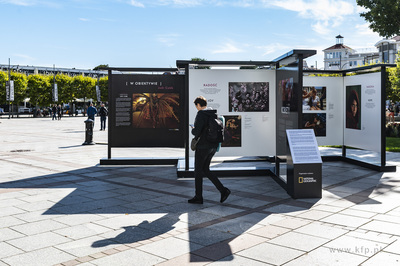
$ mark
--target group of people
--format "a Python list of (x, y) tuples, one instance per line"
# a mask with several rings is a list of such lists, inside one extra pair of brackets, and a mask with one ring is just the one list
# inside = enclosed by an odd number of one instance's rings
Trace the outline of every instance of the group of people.
[(63, 114), (63, 110), (61, 106), (62, 105), (58, 105), (54, 104), (51, 109), (52, 115), (52, 120), (61, 120), (62, 114)]
[(102, 131), (106, 129), (106, 120), (108, 115), (108, 111), (104, 103), (102, 103), (100, 108), (99, 111), (94, 107), (92, 102), (91, 101), (90, 105), (87, 110), (88, 119), (94, 120), (93, 121), (94, 124), (96, 114), (99, 114), (101, 123), (101, 127), (100, 131)]
[(303, 110), (324, 110), (324, 101), (326, 98), (326, 88), (322, 87), (321, 97), (317, 96), (317, 91), (315, 87), (311, 87), (309, 91), (307, 89), (303, 89), (302, 96), (302, 102)]
[(260, 111), (269, 111), (269, 83), (252, 83), (250, 89), (246, 83), (242, 83), (239, 90), (236, 91), (235, 85), (231, 84), (229, 89), (230, 97), (230, 103), (232, 112), (237, 112)]

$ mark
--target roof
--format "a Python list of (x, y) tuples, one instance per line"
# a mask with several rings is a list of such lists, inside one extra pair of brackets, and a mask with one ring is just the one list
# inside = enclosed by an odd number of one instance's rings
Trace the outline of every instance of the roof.
[(323, 51), (329, 50), (340, 49), (351, 49), (351, 50), (353, 49), (345, 45), (341, 44), (336, 44), (332, 46), (328, 48), (327, 48), (324, 50)]

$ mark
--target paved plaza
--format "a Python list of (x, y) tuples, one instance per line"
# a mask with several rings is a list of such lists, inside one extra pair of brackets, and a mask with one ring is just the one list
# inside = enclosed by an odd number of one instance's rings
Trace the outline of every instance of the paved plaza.
[[(381, 173), (341, 162), (323, 162), (323, 197), (319, 199), (302, 199), (294, 200), (269, 176), (243, 177), (225, 177), (220, 180), (233, 192), (224, 204), (219, 203), (220, 194), (207, 179), (204, 183), (204, 205), (189, 205), (186, 200), (194, 195), (194, 180), (190, 178), (177, 178), (176, 166), (119, 166), (107, 167), (98, 165), (101, 158), (107, 158), (107, 131), (100, 131), (100, 119), (96, 120), (94, 135), (95, 145), (81, 145), (85, 140), (85, 117), (64, 117), (59, 121), (53, 121), (49, 118), (0, 118), (0, 266), (11, 265), (119, 265), (285, 265), (289, 266), (308, 265), (400, 265), (400, 173)], [(113, 157), (184, 157), (183, 149), (113, 149)], [(400, 155), (388, 152), (388, 162), (400, 166)]]

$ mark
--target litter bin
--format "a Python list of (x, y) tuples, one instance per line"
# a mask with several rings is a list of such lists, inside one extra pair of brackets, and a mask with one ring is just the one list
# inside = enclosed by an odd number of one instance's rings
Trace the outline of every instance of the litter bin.
[(85, 129), (86, 127), (85, 134), (85, 142), (81, 145), (94, 145), (95, 143), (93, 141), (93, 131), (94, 121), (92, 119), (88, 119), (84, 121), (85, 123)]

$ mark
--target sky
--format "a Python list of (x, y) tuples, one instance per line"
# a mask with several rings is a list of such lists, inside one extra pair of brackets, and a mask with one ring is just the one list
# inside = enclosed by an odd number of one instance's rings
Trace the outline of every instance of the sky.
[(307, 64), (323, 68), (323, 50), (335, 44), (335, 36), (341, 34), (344, 38), (344, 44), (360, 51), (366, 48), (371, 49), (382, 37), (370, 30), (366, 21), (359, 14), (364, 10), (356, 5), (356, 0), (61, 0), (0, 0), (0, 10), (2, 22), (0, 48), (0, 64), (8, 64), (10, 58), (11, 65), (76, 68), (81, 69), (92, 69), (101, 64), (107, 64), (111, 67), (152, 67), (161, 68), (176, 67), (176, 60), (188, 60), (195, 58), (217, 61), (271, 61), (294, 49), (307, 49), (316, 50), (317, 54), (307, 59)]

